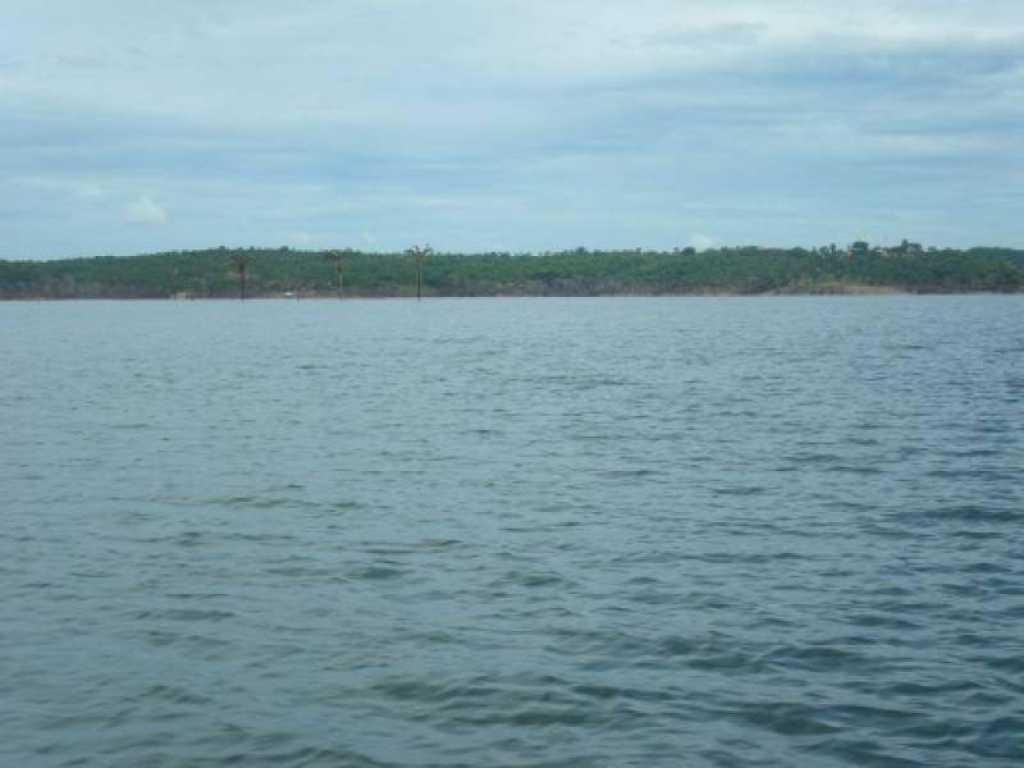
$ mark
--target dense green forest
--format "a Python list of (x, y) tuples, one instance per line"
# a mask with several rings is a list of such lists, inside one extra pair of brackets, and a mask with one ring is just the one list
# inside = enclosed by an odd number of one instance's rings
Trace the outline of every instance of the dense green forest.
[[(928, 249), (905, 241), (896, 247), (878, 248), (859, 241), (848, 248), (781, 249), (754, 247), (722, 248), (697, 252), (691, 248), (662, 252), (639, 250), (575, 250), (534, 254), (485, 253), (481, 254), (430, 253), (422, 261), (422, 291), (425, 296), (700, 294), (841, 293), (894, 290), (920, 293), (985, 291), (1014, 292), (1024, 290), (1024, 251), (998, 248)], [(345, 296), (413, 296), (417, 289), (417, 261), (415, 252), (389, 253), (222, 247), (197, 251), (175, 251), (128, 257), (101, 257), (46, 261), (0, 261), (0, 298), (198, 298), (239, 296), (243, 286), (249, 297), (338, 295), (341, 281)]]

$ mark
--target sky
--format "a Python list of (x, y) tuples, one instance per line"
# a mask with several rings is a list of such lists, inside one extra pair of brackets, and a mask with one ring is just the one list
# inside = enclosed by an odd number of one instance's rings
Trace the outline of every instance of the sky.
[(906, 239), (938, 246), (1002, 245), (1024, 248), (1024, 3), (1019, 0), (616, 0), (0, 0), (0, 258), (54, 258), (225, 246), (400, 250), (419, 242), (444, 251), (538, 251), (568, 248), (665, 248), (755, 244), (810, 247), (861, 239), (884, 244)]

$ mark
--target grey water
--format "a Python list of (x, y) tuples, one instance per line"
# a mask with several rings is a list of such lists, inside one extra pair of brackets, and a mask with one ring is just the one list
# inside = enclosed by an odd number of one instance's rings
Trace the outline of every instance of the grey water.
[(1024, 753), (1024, 297), (880, 297), (0, 303), (0, 764), (18, 766), (1021, 766)]

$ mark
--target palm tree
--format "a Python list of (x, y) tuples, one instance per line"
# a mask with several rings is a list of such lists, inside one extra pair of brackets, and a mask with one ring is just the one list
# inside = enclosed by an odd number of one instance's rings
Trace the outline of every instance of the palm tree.
[(416, 245), (406, 251), (406, 253), (414, 257), (416, 261), (417, 277), (417, 300), (421, 300), (422, 288), (422, 267), (423, 263), (433, 252), (429, 245), (421, 246)]
[(230, 257), (232, 266), (239, 278), (240, 286), (240, 299), (243, 300), (246, 298), (246, 286), (247, 274), (250, 258), (247, 254), (241, 253), (236, 253)]
[(343, 299), (343, 270), (345, 266), (345, 258), (350, 252), (349, 248), (343, 251), (334, 250), (328, 251), (325, 255), (325, 260), (333, 265), (335, 270), (338, 298)]

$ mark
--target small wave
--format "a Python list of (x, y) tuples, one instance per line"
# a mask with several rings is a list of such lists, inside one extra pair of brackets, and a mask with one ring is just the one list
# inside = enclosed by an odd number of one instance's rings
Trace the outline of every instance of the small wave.
[(785, 736), (812, 736), (835, 733), (841, 730), (841, 725), (829, 722), (822, 714), (820, 710), (810, 705), (783, 701), (761, 701), (754, 703), (746, 704), (722, 714), (731, 719), (739, 719), (744, 723)]
[(165, 619), (173, 621), (194, 622), (212, 621), (217, 622), (233, 618), (237, 615), (233, 612), (217, 610), (183, 609), (173, 609), (162, 611), (141, 611), (134, 616), (138, 620)]
[[(1004, 655), (994, 654), (986, 654), (973, 657), (971, 661), (981, 664), (991, 669), (1016, 675), (1024, 675), (1024, 656), (1017, 654)], [(1023, 729), (1020, 733), (1024, 733)]]
[(1024, 513), (1018, 510), (977, 504), (963, 504), (931, 508), (910, 513), (910, 517), (938, 521), (962, 521), (976, 523), (1015, 523), (1024, 519)]
[(1024, 758), (1024, 741), (1020, 738), (1024, 731), (1024, 715), (1015, 713), (996, 718), (987, 723), (979, 738), (971, 746), (971, 752), (989, 757), (1000, 757), (1019, 760)]
[(203, 536), (201, 532), (197, 531), (186, 531), (172, 538), (175, 544), (185, 547), (196, 547), (203, 543)]
[(162, 496), (143, 499), (143, 501), (165, 505), (196, 508), (215, 507), (231, 509), (254, 509), (259, 510), (284, 508), (313, 510), (326, 508), (341, 509), (354, 508), (358, 503), (349, 501), (322, 503), (292, 496), (234, 495), (227, 496), (192, 497), (188, 496)]
[(32, 581), (17, 585), (19, 589), (32, 590), (41, 590), (54, 588), (59, 586), (61, 586), (53, 582), (43, 581)]
[(876, 466), (845, 464), (831, 465), (826, 469), (831, 472), (868, 476), (884, 474), (885, 469)]
[(900, 617), (882, 613), (871, 612), (852, 615), (846, 619), (847, 623), (859, 627), (885, 629), (901, 631), (910, 631), (920, 629), (920, 625)]
[(605, 470), (600, 472), (600, 476), (611, 479), (643, 479), (653, 477), (662, 476), (666, 474), (664, 471), (644, 468), (639, 469), (627, 470)]
[(918, 538), (920, 536), (920, 532), (908, 526), (902, 524), (905, 517), (905, 513), (900, 513), (894, 516), (899, 525), (883, 525), (873, 521), (868, 521), (861, 524), (860, 528), (865, 534), (894, 540)]
[(227, 593), (216, 592), (204, 593), (175, 593), (168, 593), (167, 597), (175, 599), (186, 600), (199, 600), (220, 599), (230, 597)]
[[(897, 756), (892, 754), (891, 749), (885, 742), (871, 738), (860, 738), (835, 734), (801, 747), (801, 751), (808, 755), (835, 758), (838, 764), (857, 766), (886, 766), (886, 768), (929, 768), (929, 763)], [(814, 765), (821, 759), (820, 757), (807, 760), (807, 765)]]
[(414, 701), (433, 704), (442, 704), (453, 701), (476, 700), (492, 697), (502, 692), (502, 687), (496, 684), (488, 677), (472, 679), (467, 682), (450, 684), (428, 681), (421, 678), (388, 680), (373, 684), (370, 689), (384, 696), (402, 701)]
[(332, 502), (327, 505), (330, 509), (337, 511), (344, 511), (358, 509), (363, 507), (362, 503), (350, 500), (341, 500)]
[(284, 507), (296, 508), (294, 507), (315, 509), (321, 506), (316, 503), (292, 497), (234, 497), (226, 502), (224, 506), (235, 507), (247, 507), (255, 509), (272, 509)]
[(830, 464), (842, 461), (843, 457), (837, 454), (831, 453), (816, 453), (811, 452), (791, 454), (781, 457), (783, 460), (792, 462), (798, 465), (811, 464)]
[(376, 581), (397, 579), (407, 575), (409, 571), (396, 567), (381, 565), (373, 565), (354, 569), (347, 574), (350, 579), (355, 580), (365, 580)]
[(1020, 474), (987, 469), (935, 469), (924, 474), (928, 477), (953, 480), (1010, 483), (1020, 481)]
[(69, 575), (75, 578), (86, 579), (102, 579), (109, 578), (115, 575), (115, 572), (109, 570), (99, 569), (82, 570), (72, 570)]
[(319, 579), (324, 578), (337, 579), (338, 575), (335, 569), (319, 567), (321, 568), (299, 565), (282, 565), (278, 566), (274, 566), (263, 569), (262, 573), (289, 578), (310, 578)]
[(298, 537), (291, 534), (253, 533), (242, 531), (238, 531), (223, 534), (223, 539), (227, 541), (240, 541), (256, 543), (267, 543), (284, 544), (297, 541)]
[(950, 535), (957, 538), (983, 540), (999, 539), (1004, 537), (1004, 533), (999, 531), (970, 529), (959, 529), (961, 530), (951, 531)]
[(361, 548), (362, 552), (371, 555), (389, 557), (412, 555), (420, 553), (438, 553), (450, 550), (461, 545), (462, 541), (455, 539), (426, 539), (422, 541), (405, 544), (392, 543), (382, 544), (370, 544)]
[(977, 448), (957, 449), (953, 448), (942, 451), (940, 455), (955, 458), (992, 458), (1002, 455), (1004, 452), (994, 448)]
[(555, 573), (510, 571), (488, 585), (492, 588), (504, 588), (510, 586), (516, 586), (529, 589), (533, 589), (545, 587), (565, 586), (569, 583), (562, 577)]
[(596, 719), (588, 708), (571, 706), (559, 708), (549, 707), (545, 708), (533, 707), (506, 714), (497, 712), (476, 718), (467, 718), (463, 720), (480, 725), (505, 724), (520, 727), (546, 727), (558, 725), (578, 726), (593, 723)]
[(764, 655), (763, 662), (787, 670), (797, 668), (812, 672), (834, 672), (843, 668), (855, 668), (862, 667), (866, 660), (862, 654), (844, 647), (830, 645), (802, 646), (787, 645), (778, 647)]
[(900, 697), (915, 698), (923, 700), (934, 700), (938, 697), (952, 694), (973, 692), (979, 690), (979, 684), (975, 681), (967, 679), (954, 679), (931, 683), (925, 683), (908, 680), (903, 680), (884, 685), (879, 690), (879, 694), (884, 697)]
[(762, 486), (724, 486), (711, 489), (716, 495), (735, 496), (751, 496), (760, 495), (766, 493), (767, 489)]
[(648, 689), (610, 685), (597, 683), (575, 684), (568, 689), (573, 693), (584, 698), (606, 701), (621, 699), (629, 701), (648, 702), (669, 702), (678, 700), (684, 696), (684, 692), (653, 688)]
[(177, 704), (200, 705), (210, 704), (212, 700), (208, 697), (194, 692), (179, 685), (156, 684), (149, 687), (141, 693), (133, 697), (129, 697), (129, 701), (140, 702), (162, 701)]

